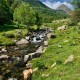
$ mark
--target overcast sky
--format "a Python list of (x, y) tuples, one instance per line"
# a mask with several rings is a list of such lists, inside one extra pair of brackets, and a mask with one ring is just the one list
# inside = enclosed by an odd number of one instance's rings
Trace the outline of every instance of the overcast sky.
[(62, 4), (64, 4), (70, 8), (71, 9), (73, 9), (73, 7), (69, 2), (72, 0), (39, 0), (41, 1), (46, 5), (51, 8), (54, 9), (55, 9)]

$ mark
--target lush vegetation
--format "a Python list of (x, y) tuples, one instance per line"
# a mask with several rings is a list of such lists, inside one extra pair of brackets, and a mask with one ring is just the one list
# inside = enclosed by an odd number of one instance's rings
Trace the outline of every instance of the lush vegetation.
[[(32, 78), (32, 80), (79, 80), (80, 78), (79, 76), (80, 72), (79, 73), (80, 67), (79, 69), (80, 63), (79, 65), (80, 61), (80, 54), (79, 56), (80, 52), (79, 53), (80, 45), (80, 31), (77, 26), (67, 26), (67, 30), (63, 31), (61, 31), (57, 30), (57, 27), (60, 26), (60, 22), (62, 26), (63, 25), (66, 25), (60, 21), (59, 24), (57, 20), (55, 23), (58, 23), (53, 26), (52, 27), (49, 22), (49, 24), (47, 22), (47, 26), (48, 25), (50, 25), (53, 30), (56, 30), (52, 32), (57, 36), (55, 37), (57, 38), (48, 40), (49, 42), (49, 44), (46, 51), (45, 50), (45, 54), (44, 52), (41, 57), (33, 60), (29, 62), (33, 64), (33, 68), (38, 68), (38, 70), (37, 71), (33, 73)], [(75, 57), (74, 61), (65, 65), (64, 63), (65, 61), (70, 55), (74, 55), (74, 59)], [(50, 67), (54, 64), (56, 63), (57, 64), (53, 67)], [(55, 24), (53, 22), (53, 25)], [(60, 46), (62, 47), (59, 47)]]
[[(32, 28), (29, 26), (33, 26), (37, 25), (37, 27), (40, 27), (43, 23), (52, 22), (52, 20), (63, 18), (66, 18), (67, 16), (65, 12), (63, 11), (58, 11), (60, 10), (56, 11), (58, 10), (53, 10), (49, 8), (40, 2), (41, 1), (36, 0), (32, 1), (34, 0), (0, 0), (0, 38), (1, 36), (0, 41), (0, 45), (9, 45), (7, 44), (12, 45), (13, 43), (14, 42), (9, 40), (13, 40), (8, 37), (10, 36), (14, 37), (12, 38), (15, 39), (14, 30), (18, 29), (22, 29), (23, 26), (24, 29), (22, 30), (26, 29), (26, 33), (28, 29), (29, 31), (29, 28)], [(5, 35), (4, 37), (2, 36), (4, 33), (8, 33), (5, 31), (9, 31), (7, 30), (11, 31), (7, 37), (7, 39)], [(5, 38), (5, 43), (3, 39)]]
[[(17, 39), (25, 37), (26, 34), (27, 36), (28, 30), (21, 26), (19, 29), (16, 25), (3, 25), (1, 26), (0, 27), (0, 46), (5, 45), (3, 46), (9, 45), (7, 46), (12, 45), (14, 45), (14, 40), (18, 40)], [(17, 30), (21, 30), (22, 32), (21, 36), (20, 34), (19, 36), (16, 32)]]
[[(2, 19), (1, 17), (2, 20), (5, 16), (5, 23), (7, 19), (12, 20), (12, 17), (14, 17), (13, 21), (14, 20), (16, 20), (17, 18), (16, 17), (18, 16), (18, 21), (21, 20), (20, 14), (22, 17), (26, 15), (25, 14), (29, 16), (25, 17), (25, 20), (24, 18), (23, 22), (27, 20), (27, 23), (31, 24), (30, 23), (30, 22), (33, 23), (35, 23), (35, 20), (34, 19), (37, 17), (34, 16), (37, 16), (37, 13), (39, 17), (38, 18), (41, 17), (40, 20), (42, 17), (42, 21), (45, 22), (50, 22), (54, 19), (66, 18), (67, 16), (67, 14), (63, 11), (52, 10), (50, 9), (39, 1), (37, 0), (32, 1), (34, 0), (19, 0), (21, 1), (17, 0), (14, 0), (10, 1), (12, 0), (8, 0), (4, 1), (6, 0), (1, 0), (0, 2), (3, 4), (0, 4), (1, 6), (1, 10), (3, 10), (3, 11), (0, 11), (1, 13), (0, 14), (3, 14), (4, 15)], [(3, 12), (5, 11), (4, 10), (6, 11), (8, 12)], [(32, 21), (31, 21), (29, 20), (33, 20)], [(35, 13), (36, 11), (36, 15)], [(31, 19), (29, 18), (31, 17)], [(31, 5), (28, 5), (29, 4)], [(4, 14), (5, 13), (7, 14)]]
[(71, 18), (74, 23), (80, 22), (80, 0), (73, 0), (72, 3), (74, 7), (75, 10), (73, 12)]
[(3, 24), (10, 21), (11, 19), (12, 21), (12, 11), (10, 7), (5, 0), (0, 0), (0, 24)]
[(15, 21), (19, 23), (19, 24), (32, 25), (36, 24), (36, 22), (37, 20), (35, 11), (30, 7), (30, 5), (23, 3), (15, 9), (14, 12), (13, 16), (14, 20)]
[[(0, 46), (10, 46), (14, 45), (14, 41), (17, 40), (17, 41), (26, 36), (28, 32), (29, 29), (33, 30), (33, 29), (37, 30), (38, 27), (45, 26), (55, 31), (51, 32), (56, 35), (56, 38), (48, 40), (49, 44), (46, 51), (38, 58), (34, 59), (31, 61), (29, 62), (33, 64), (33, 68), (38, 68), (38, 70), (32, 74), (32, 80), (80, 80), (80, 44), (80, 0), (71, 0), (73, 1), (72, 3), (75, 7), (75, 8), (71, 15), (71, 19), (64, 19), (68, 16), (64, 11), (58, 10), (53, 10), (49, 8), (40, 2), (41, 1), (35, 0), (0, 0)], [(75, 56), (73, 62), (66, 64), (64, 64), (65, 60), (71, 55)], [(1, 65), (0, 66), (2, 70), (0, 73), (2, 76), (2, 71), (6, 73), (7, 72), (6, 68), (9, 69), (9, 68), (5, 62), (2, 62), (6, 64), (5, 68), (2, 66), (4, 66), (3, 64)], [(59, 27), (65, 25), (67, 25), (67, 29), (62, 31), (57, 30), (58, 26)], [(14, 78), (17, 70), (17, 68), (14, 67), (13, 76)], [(21, 32), (21, 34), (19, 34), (15, 31), (20, 30)], [(50, 67), (54, 64), (55, 62), (55, 66), (54, 67)], [(18, 77), (22, 75), (19, 74), (21, 73), (17, 74)], [(9, 66), (15, 65), (11, 63)], [(11, 70), (13, 70), (13, 67), (11, 67)], [(13, 56), (15, 55), (11, 54), (9, 54)], [(16, 54), (15, 52), (14, 54)], [(30, 48), (31, 50), (31, 47)]]

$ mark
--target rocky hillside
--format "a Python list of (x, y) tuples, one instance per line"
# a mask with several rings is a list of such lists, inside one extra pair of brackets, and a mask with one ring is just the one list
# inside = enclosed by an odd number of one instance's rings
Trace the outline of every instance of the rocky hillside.
[(68, 15), (71, 11), (72, 10), (65, 5), (63, 4), (61, 5), (56, 9), (58, 10), (62, 10), (66, 12)]

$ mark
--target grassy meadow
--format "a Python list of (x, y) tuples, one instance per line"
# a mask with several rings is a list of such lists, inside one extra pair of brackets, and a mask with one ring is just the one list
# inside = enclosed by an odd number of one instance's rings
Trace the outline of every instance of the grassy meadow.
[[(80, 31), (77, 26), (67, 26), (67, 30), (63, 31), (59, 31), (58, 32), (57, 27), (61, 26), (58, 24), (60, 24), (60, 23), (57, 23), (57, 26), (55, 23), (55, 26), (51, 26), (52, 24), (52, 23), (50, 24), (50, 23), (46, 25), (51, 25), (49, 26), (53, 29), (56, 29), (53, 32), (54, 35), (55, 33), (56, 37), (57, 38), (48, 40), (49, 44), (46, 51), (45, 50), (45, 54), (44, 52), (40, 58), (33, 59), (32, 61), (28, 62), (33, 64), (33, 68), (38, 68), (38, 70), (37, 71), (33, 73), (32, 78), (32, 80), (80, 80), (80, 50), (79, 52), (80, 48)], [(65, 60), (71, 55), (75, 56), (74, 57), (74, 61), (70, 63), (66, 64), (64, 64)], [(50, 67), (54, 64), (56, 63), (57, 64), (53, 67)], [(61, 22), (61, 24), (61, 25), (63, 25), (65, 24)], [(62, 47), (59, 47), (60, 46)]]

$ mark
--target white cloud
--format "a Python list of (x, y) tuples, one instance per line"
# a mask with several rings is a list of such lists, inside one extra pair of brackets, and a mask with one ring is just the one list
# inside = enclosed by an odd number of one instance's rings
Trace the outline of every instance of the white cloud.
[(55, 9), (62, 4), (60, 3), (62, 2), (57, 1), (59, 2), (51, 2), (47, 0), (44, 2), (43, 1), (44, 4), (53, 9)]
[(55, 9), (61, 5), (62, 4), (64, 4), (71, 9), (73, 9), (73, 7), (70, 3), (66, 2), (61, 3), (60, 1), (56, 2), (51, 2), (51, 0), (49, 1), (50, 0), (45, 0), (47, 1), (43, 2), (44, 4), (53, 9)]

